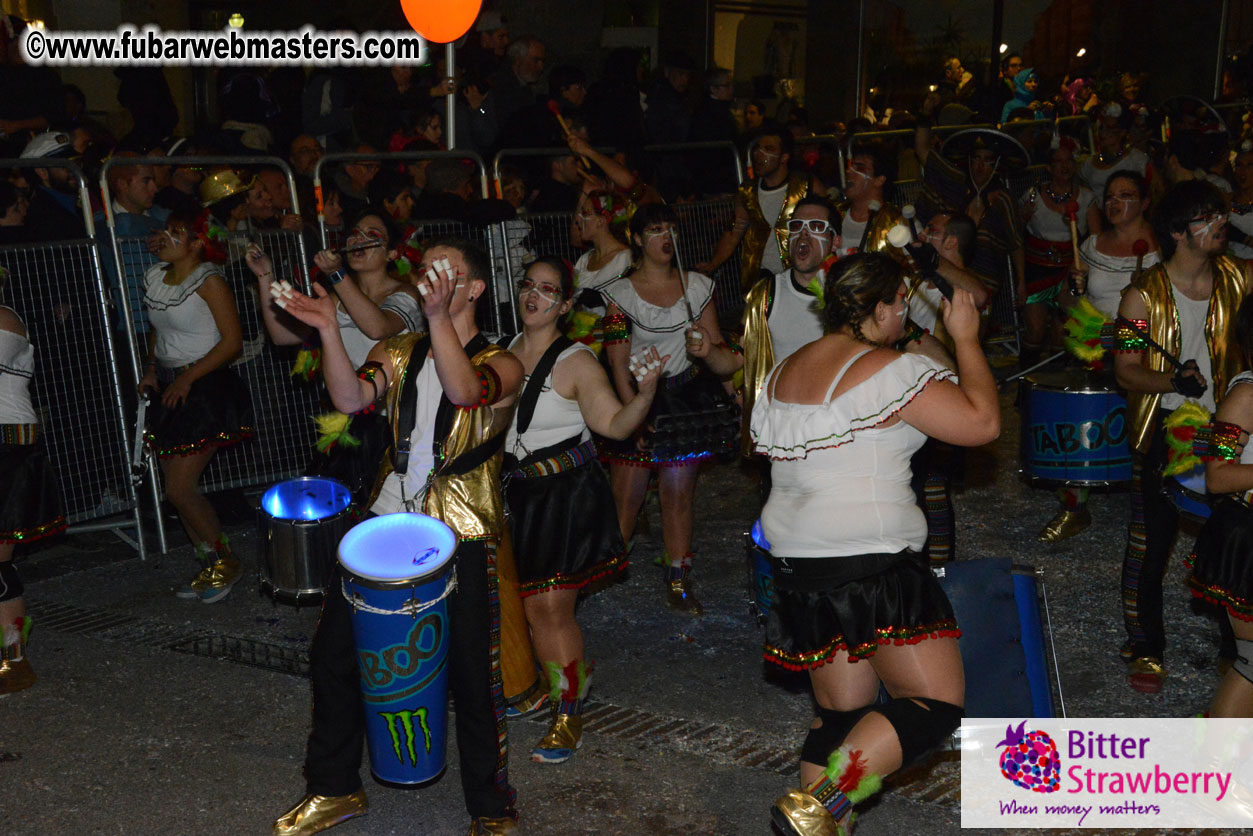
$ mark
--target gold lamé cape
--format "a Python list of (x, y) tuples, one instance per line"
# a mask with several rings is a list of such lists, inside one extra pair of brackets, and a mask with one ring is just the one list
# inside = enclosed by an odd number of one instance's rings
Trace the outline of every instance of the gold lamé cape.
[[(1210, 385), (1217, 401), (1223, 396), (1230, 380), (1245, 367), (1231, 330), (1235, 315), (1249, 288), (1241, 262), (1227, 254), (1213, 259), (1214, 277), (1205, 329), (1212, 365)], [(1148, 315), (1148, 336), (1177, 356), (1181, 348), (1181, 334), (1169, 276), (1164, 265), (1159, 264), (1145, 271), (1131, 286), (1142, 296)], [(1129, 441), (1135, 451), (1146, 453), (1155, 428), (1154, 419), (1162, 397), (1160, 393), (1127, 392), (1127, 420), (1130, 428)], [(1156, 350), (1145, 350), (1141, 358), (1142, 366), (1153, 371), (1166, 372), (1171, 370), (1167, 360)]]
[(785, 265), (789, 264), (787, 223), (800, 200), (808, 195), (810, 182), (809, 174), (794, 172), (788, 176), (786, 196), (778, 217), (772, 221), (765, 218), (757, 196), (757, 189), (761, 178), (756, 178), (740, 186), (737, 193), (749, 215), (749, 227), (745, 234), (741, 249), (741, 270), (742, 288), (746, 291), (757, 281), (768, 236), (773, 232), (777, 241), (781, 258)]
[[(504, 509), (501, 488), (502, 448), (477, 467), (461, 475), (436, 475), (424, 498), (422, 512), (449, 525), (462, 540), (499, 539), (505, 526)], [(507, 432), (515, 406), (499, 407), (486, 405), (467, 408), (456, 408), (452, 426), (443, 444), (445, 460), (450, 461), (496, 439), (498, 435)], [(394, 369), (393, 379), (385, 396), (394, 439), (399, 437), (399, 397), (415, 346), (426, 334), (405, 333), (385, 340), (385, 347)], [(503, 348), (490, 344), (469, 358), (477, 370), (493, 357), (506, 352)], [(392, 471), (391, 454), (382, 461), (370, 503), (375, 501), (384, 481)], [(428, 354), (427, 362), (435, 362)]]

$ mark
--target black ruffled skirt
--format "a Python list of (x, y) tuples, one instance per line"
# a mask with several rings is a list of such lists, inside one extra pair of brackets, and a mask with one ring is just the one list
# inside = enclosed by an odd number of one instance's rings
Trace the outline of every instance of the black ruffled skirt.
[(919, 554), (905, 552), (825, 558), (770, 558), (775, 595), (766, 626), (764, 659), (793, 671), (813, 669), (832, 661), (839, 651), (848, 651), (850, 663), (873, 656), (879, 646), (915, 644), (925, 639), (960, 635), (951, 604), (924, 560)]
[(576, 589), (586, 594), (612, 583), (626, 570), (628, 563), (608, 479), (599, 462), (592, 460), (574, 468), (551, 475), (526, 478), (514, 472), (508, 479), (504, 495), (508, 506), (521, 597), (553, 589)]
[(650, 467), (682, 466), (736, 450), (740, 424), (739, 409), (717, 378), (698, 364), (672, 377), (663, 378), (644, 424), (644, 450), (640, 449), (635, 435), (622, 441), (604, 440), (599, 443), (602, 456), (611, 463)]
[(1239, 500), (1228, 497), (1214, 504), (1211, 515), (1197, 538), (1193, 552), (1188, 561), (1192, 566), (1187, 582), (1194, 595), (1217, 604), (1234, 617), (1246, 621), (1253, 621), (1253, 509)]
[(67, 525), (63, 512), (60, 489), (53, 469), (41, 443), (29, 444), (0, 444), (0, 471), (5, 475), (0, 481), (0, 543), (28, 543), (60, 533)]
[[(255, 434), (250, 396), (246, 383), (230, 368), (218, 368), (194, 382), (186, 399), (174, 409), (168, 409), (161, 403), (160, 392), (153, 396), (147, 412), (147, 441), (160, 458), (194, 454), (206, 449), (225, 447), (252, 438)], [(163, 387), (173, 381), (172, 377), (163, 371), (161, 382)]]

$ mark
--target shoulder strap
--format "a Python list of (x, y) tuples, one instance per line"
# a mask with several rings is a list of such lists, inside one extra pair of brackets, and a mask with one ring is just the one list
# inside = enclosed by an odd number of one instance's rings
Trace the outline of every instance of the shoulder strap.
[(873, 350), (868, 348), (857, 353), (847, 361), (837, 374), (825, 394), (822, 402), (827, 403), (831, 398), (835, 390), (839, 384), (855, 362)]
[[(442, 467), (438, 466), (441, 456), (442, 448), (453, 426), (457, 409), (445, 395), (441, 395), (441, 399), (436, 414), (433, 445), (433, 454), (439, 476), (458, 476), (469, 472), (482, 464), (503, 447), (507, 433), (503, 431), (482, 444), (466, 452), (454, 459), (445, 461)], [(480, 331), (464, 348), (466, 355), (471, 359), (487, 348), (492, 345)]]
[(516, 419), (517, 432), (520, 436), (526, 432), (533, 417), (543, 387), (560, 354), (575, 343), (566, 335), (559, 335), (555, 341), (549, 346), (531, 374), (520, 398)]
[(406, 474), (411, 447), (411, 437), (416, 419), (417, 402), (416, 395), (416, 380), (429, 353), (430, 345), (430, 336), (424, 336), (413, 347), (410, 361), (401, 380), (401, 389), (396, 403), (398, 436), (393, 447), (393, 470), (402, 477)]

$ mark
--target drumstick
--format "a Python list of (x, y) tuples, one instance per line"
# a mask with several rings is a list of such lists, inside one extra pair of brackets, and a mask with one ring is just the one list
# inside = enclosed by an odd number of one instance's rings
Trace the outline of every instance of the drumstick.
[(1143, 239), (1137, 239), (1133, 245), (1133, 253), (1137, 258), (1135, 270), (1132, 277), (1133, 281), (1140, 276), (1143, 270), (1143, 262), (1149, 248), (1147, 241)]
[[(567, 138), (573, 134), (564, 118), (561, 114), (559, 104), (553, 99), (549, 99), (546, 106), (555, 118), (564, 134)], [(579, 154), (578, 158), (583, 169), (589, 169), (590, 167), (586, 158)]]
[(997, 387), (1010, 383), (1052, 363), (1067, 353), (1064, 349), (1048, 357), (1034, 365), (1011, 376), (999, 382)]
[(1068, 223), (1070, 232), (1073, 254), (1073, 262), (1076, 270), (1081, 269), (1081, 259), (1077, 228), (1077, 215), (1079, 207), (1077, 201), (1071, 200), (1065, 204), (1064, 211), (1064, 215)]
[(674, 246), (674, 263), (679, 265), (679, 286), (683, 291), (683, 307), (687, 308), (688, 312), (688, 326), (694, 326), (697, 322), (697, 318), (692, 311), (692, 302), (688, 302), (688, 279), (683, 272), (683, 258), (679, 258), (679, 239), (674, 237), (674, 227), (670, 227), (670, 246)]

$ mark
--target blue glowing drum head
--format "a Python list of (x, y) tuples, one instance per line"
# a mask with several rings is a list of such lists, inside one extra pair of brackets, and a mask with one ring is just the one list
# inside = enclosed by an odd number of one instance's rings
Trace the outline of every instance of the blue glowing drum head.
[(312, 521), (329, 518), (347, 510), (351, 502), (351, 493), (346, 486), (335, 480), (322, 477), (302, 477), (276, 484), (267, 490), (261, 498), (261, 509), (273, 519)]
[(419, 513), (394, 513), (368, 519), (351, 529), (339, 543), (339, 563), (358, 581), (384, 585), (411, 584), (446, 572), (457, 546), (457, 538), (453, 530), (441, 521)]
[(760, 518), (754, 522), (750, 532), (752, 542), (765, 551), (770, 552), (770, 545), (764, 534)]

